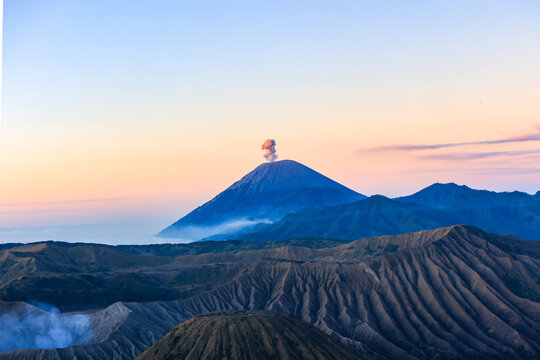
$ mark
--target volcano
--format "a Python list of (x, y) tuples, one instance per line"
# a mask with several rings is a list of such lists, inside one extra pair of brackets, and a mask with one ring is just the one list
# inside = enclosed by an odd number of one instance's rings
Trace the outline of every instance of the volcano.
[(366, 197), (342, 185), (300, 163), (290, 160), (283, 160), (262, 164), (208, 202), (194, 210), (156, 235), (158, 237), (180, 239), (184, 241), (194, 241), (210, 237), (216, 239), (220, 237), (226, 238), (228, 234), (234, 234), (262, 223), (270, 223), (281, 219), (287, 214), (306, 208), (336, 205), (355, 201)]

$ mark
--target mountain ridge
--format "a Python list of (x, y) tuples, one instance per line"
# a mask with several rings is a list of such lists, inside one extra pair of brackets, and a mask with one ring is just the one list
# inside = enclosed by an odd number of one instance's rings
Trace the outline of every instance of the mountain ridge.
[[(51, 350), (26, 350), (0, 353), (0, 360), (24, 360), (40, 357), (55, 360), (72, 359), (76, 356), (80, 360), (117, 358), (124, 360), (132, 359), (157, 341), (181, 322), (196, 315), (227, 311), (257, 311), (287, 313), (300, 318), (359, 350), (361, 354), (381, 359), (468, 359), (472, 360), (533, 359), (540, 357), (540, 258), (540, 242), (490, 234), (469, 225), (457, 225), (401, 235), (367, 238), (325, 249), (309, 249), (305, 247), (292, 247), (180, 256), (174, 263), (196, 270), (191, 274), (199, 274), (211, 264), (221, 264), (220, 272), (238, 265), (243, 267), (207, 290), (172, 301), (115, 303), (96, 315), (91, 329), (100, 335), (100, 342), (87, 345)], [(120, 319), (110, 328), (108, 319)]]
[(459, 185), (455, 183), (439, 183), (437, 182), (410, 195), (393, 198), (397, 201), (412, 202), (425, 205), (444, 208), (446, 203), (451, 203), (457, 198), (473, 194), (476, 194), (484, 196), (503, 196), (530, 199), (534, 199), (540, 192), (539, 190), (534, 196), (527, 193), (515, 190), (499, 192), (487, 190), (474, 189), (466, 185)]
[(511, 192), (498, 192), (483, 190), (476, 190), (463, 185), (436, 183), (409, 196), (391, 199), (380, 195), (376, 195), (350, 203), (332, 206), (304, 209), (286, 216), (281, 220), (271, 224), (261, 224), (246, 234), (242, 234), (236, 238), (246, 241), (262, 241), (270, 239), (284, 239), (309, 237), (334, 238), (352, 240), (369, 236), (398, 234), (459, 224), (472, 225), (493, 233), (531, 239), (540, 241), (540, 204), (538, 196), (517, 191)]
[(452, 222), (444, 212), (414, 203), (401, 203), (381, 195), (376, 195), (350, 203), (326, 207), (304, 209), (286, 216), (278, 222), (258, 227), (256, 232), (241, 236), (240, 239), (246, 241), (263, 241), (271, 239), (281, 240), (291, 238), (315, 237), (326, 238), (337, 238), (353, 240), (365, 237), (381, 235), (394, 235), (452, 225)]

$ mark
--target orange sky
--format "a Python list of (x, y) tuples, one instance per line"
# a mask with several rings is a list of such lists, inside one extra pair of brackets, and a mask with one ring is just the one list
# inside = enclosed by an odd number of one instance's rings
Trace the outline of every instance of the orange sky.
[[(263, 161), (260, 145), (267, 137), (276, 139), (279, 158), (294, 159), (366, 195), (381, 193), (391, 196), (408, 194), (434, 182), (455, 182), (482, 189), (540, 191), (540, 141), (474, 145), (419, 151), (367, 151), (374, 147), (408, 144), (436, 144), (487, 141), (540, 133), (540, 42), (539, 8), (535, 3), (481, 2), (472, 6), (463, 1), (431, 9), (426, 1), (420, 12), (401, 3), (394, 9), (359, 3), (334, 8), (327, 4), (317, 9), (295, 5), (285, 16), (269, 4), (264, 16), (254, 7), (241, 7), (245, 14), (238, 19), (235, 8), (223, 9), (208, 28), (191, 30), (189, 20), (177, 21), (184, 13), (178, 7), (160, 9), (115, 7), (98, 17), (99, 7), (87, 3), (83, 12), (71, 5), (34, 9), (15, 1), (7, 1), (5, 11), (2, 129), (0, 135), (0, 227), (122, 221), (148, 219), (176, 220), (197, 204), (205, 202)], [(193, 14), (208, 14), (208, 8), (190, 7)], [(497, 153), (477, 159), (466, 154)], [(130, 30), (122, 33), (122, 23)]]

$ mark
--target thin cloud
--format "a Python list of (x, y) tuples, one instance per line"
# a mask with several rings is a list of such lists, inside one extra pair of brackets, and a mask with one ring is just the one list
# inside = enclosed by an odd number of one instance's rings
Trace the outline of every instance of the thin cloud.
[[(476, 145), (490, 145), (510, 143), (516, 143), (536, 141), (540, 141), (540, 133), (532, 133), (519, 136), (492, 140), (465, 142), (431, 144), (403, 144), (373, 147), (366, 150), (369, 152), (406, 152), (428, 150), (433, 150), (456, 147)], [(534, 125), (534, 129), (540, 132), (540, 124)]]
[(463, 169), (463, 172), (466, 172), (483, 175), (522, 175), (535, 174), (540, 173), (540, 168), (530, 167), (506, 168), (496, 168), (490, 167), (492, 168), (483, 168), (467, 169)]
[(5, 207), (23, 206), (44, 205), (67, 204), (82, 204), (91, 203), (114, 202), (118, 202), (135, 200), (154, 199), (165, 198), (169, 198), (177, 195), (150, 195), (148, 196), (119, 197), (97, 198), (82, 199), (64, 200), (38, 201), (21, 202), (13, 203), (0, 203), (0, 208)]
[(430, 160), (438, 160), (457, 161), (470, 160), (490, 158), (496, 157), (507, 156), (518, 156), (540, 154), (540, 150), (528, 150), (524, 151), (508, 151), (488, 152), (466, 153), (455, 153), (435, 154), (423, 155), (419, 158)]

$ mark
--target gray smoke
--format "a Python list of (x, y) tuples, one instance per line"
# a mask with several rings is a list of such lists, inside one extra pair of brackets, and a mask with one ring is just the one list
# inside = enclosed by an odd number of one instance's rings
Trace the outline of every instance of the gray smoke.
[(24, 310), (18, 309), (7, 314), (0, 316), (0, 351), (4, 351), (24, 349), (43, 349), (62, 348), (74, 345), (80, 345), (89, 343), (93, 336), (90, 326), (90, 319), (88, 315), (82, 314), (63, 314), (55, 307), (39, 303), (37, 307), (25, 304)]
[(276, 148), (275, 150), (276, 143), (274, 139), (266, 139), (264, 143), (262, 145), (260, 149), (265, 150), (265, 154), (262, 156), (269, 162), (271, 162), (277, 159)]

